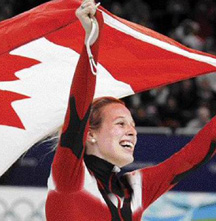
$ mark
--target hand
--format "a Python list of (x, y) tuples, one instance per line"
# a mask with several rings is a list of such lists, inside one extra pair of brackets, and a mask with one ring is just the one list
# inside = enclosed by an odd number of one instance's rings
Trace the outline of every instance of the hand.
[(76, 15), (80, 21), (86, 33), (86, 37), (87, 39), (89, 34), (90, 34), (92, 26), (91, 18), (94, 18), (94, 16), (96, 12), (97, 7), (94, 1), (95, 0), (85, 0), (81, 5), (76, 11)]

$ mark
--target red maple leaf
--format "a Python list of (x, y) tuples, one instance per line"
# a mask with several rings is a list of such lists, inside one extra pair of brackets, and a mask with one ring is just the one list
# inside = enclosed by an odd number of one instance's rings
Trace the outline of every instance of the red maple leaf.
[[(24, 95), (9, 91), (4, 91), (0, 90), (0, 125), (5, 125), (15, 127), (22, 129), (25, 129), (21, 120), (13, 108), (11, 104), (13, 101), (25, 99), (30, 97)], [(7, 54), (5, 54), (0, 56), (0, 81), (11, 81), (18, 80), (18, 78), (13, 74), (18, 71), (32, 66), (40, 63), (39, 61), (32, 59), (24, 57), (13, 55)]]

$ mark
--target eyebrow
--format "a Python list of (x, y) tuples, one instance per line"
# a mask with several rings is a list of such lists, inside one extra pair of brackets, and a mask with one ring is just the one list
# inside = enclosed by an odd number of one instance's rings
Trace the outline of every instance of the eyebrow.
[[(123, 116), (119, 116), (115, 118), (114, 117), (114, 121), (120, 118), (125, 119), (125, 117)], [(132, 122), (134, 125), (135, 127), (135, 121), (133, 119)]]

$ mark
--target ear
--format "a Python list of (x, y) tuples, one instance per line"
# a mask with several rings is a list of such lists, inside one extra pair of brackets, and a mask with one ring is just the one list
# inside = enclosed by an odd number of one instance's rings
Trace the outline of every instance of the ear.
[(87, 133), (87, 136), (86, 141), (90, 143), (92, 143), (92, 140), (95, 140), (95, 133), (91, 130), (90, 129)]

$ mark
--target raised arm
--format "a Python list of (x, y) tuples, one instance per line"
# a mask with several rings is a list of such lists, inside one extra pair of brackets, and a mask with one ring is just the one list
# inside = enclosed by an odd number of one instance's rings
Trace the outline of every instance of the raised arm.
[[(87, 53), (86, 46), (84, 46), (77, 65), (71, 88), (70, 93), (68, 106), (63, 127), (61, 136), (52, 166), (52, 179), (55, 190), (65, 192), (70, 192), (79, 190), (82, 186), (84, 173), (83, 159), (85, 148), (86, 135), (88, 128), (88, 119), (95, 89), (96, 77), (92, 72), (90, 67), (88, 54)], [(91, 19), (95, 16), (96, 8), (95, 3), (91, 0), (87, 0), (82, 3), (82, 5), (77, 9), (76, 14), (85, 30), (86, 34), (86, 39), (88, 39), (92, 27), (92, 23)], [(98, 40), (92, 45), (91, 50), (95, 62), (97, 61), (98, 51)]]
[(143, 179), (143, 193), (142, 200), (143, 198), (144, 209), (145, 209), (160, 196), (167, 191), (176, 185), (180, 181), (185, 177), (211, 159), (216, 153), (216, 117), (214, 117), (187, 145), (178, 152), (168, 159), (160, 164), (159, 165), (141, 170)]

